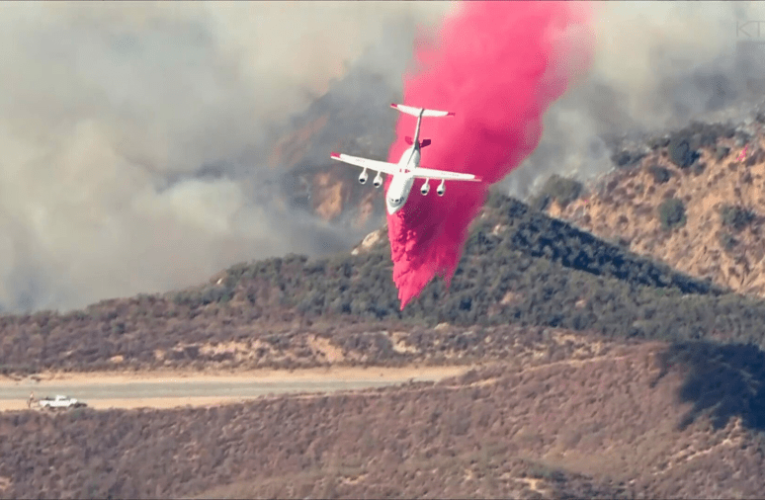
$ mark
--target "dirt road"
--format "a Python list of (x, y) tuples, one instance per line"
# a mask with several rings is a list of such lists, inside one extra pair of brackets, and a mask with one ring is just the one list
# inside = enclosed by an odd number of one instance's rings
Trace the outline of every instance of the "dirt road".
[(33, 390), (37, 398), (62, 394), (87, 402), (89, 406), (96, 409), (149, 407), (164, 408), (189, 405), (198, 406), (240, 401), (270, 395), (306, 392), (318, 393), (367, 389), (405, 383), (410, 380), (417, 381), (434, 381), (463, 373), (470, 367), (456, 367), (390, 368), (371, 368), (363, 369), (345, 368), (322, 370), (297, 370), (293, 372), (264, 371), (222, 375), (203, 375), (191, 373), (135, 374), (67, 374), (43, 376), (39, 381), (28, 379), (18, 381), (0, 380), (0, 410), (16, 410), (25, 409), (28, 396)]

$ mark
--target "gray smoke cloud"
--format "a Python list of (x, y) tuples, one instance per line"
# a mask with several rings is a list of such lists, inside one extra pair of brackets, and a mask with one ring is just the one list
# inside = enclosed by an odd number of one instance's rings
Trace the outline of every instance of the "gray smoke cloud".
[(550, 108), (544, 119), (545, 130), (538, 149), (502, 183), (512, 195), (524, 197), (535, 192), (551, 174), (556, 173), (588, 180), (613, 168), (610, 157), (618, 140), (665, 132), (686, 125), (692, 120), (714, 121), (741, 120), (753, 113), (765, 90), (765, 44), (756, 44), (765, 41), (765, 21), (759, 27), (756, 21), (765, 20), (765, 10), (755, 2), (598, 2), (593, 4), (594, 57), (590, 71)]
[(29, 3), (0, 4), (0, 311), (79, 307), (106, 298), (164, 291), (196, 284), (235, 262), (296, 252), (321, 255), (349, 245), (347, 233), (276, 202), (270, 195), (280, 174), (262, 165), (265, 133), (305, 107), (361, 57), (400, 84), (401, 54), (368, 48), (385, 47), (386, 40), (413, 40), (416, 25), (433, 26), (452, 6), (443, 3), (375, 2), (213, 2), (209, 3), (145, 2)]
[[(17, 3), (0, 3), (0, 311), (79, 307), (106, 298), (164, 291), (194, 285), (233, 263), (296, 252), (319, 255), (349, 247), (359, 235), (320, 221), (275, 197), (282, 172), (266, 167), (263, 148), (272, 131), (303, 110), (355, 64), (375, 70), (395, 90), (400, 90), (418, 26), (433, 27), (456, 6), (438, 2), (192, 2)], [(546, 113), (543, 139), (535, 153), (502, 183), (512, 195), (525, 197), (554, 172), (587, 179), (610, 170), (612, 138), (661, 131), (683, 125), (692, 119), (728, 119), (748, 115), (765, 88), (765, 45), (739, 44), (750, 36), (762, 41), (754, 26), (737, 33), (737, 22), (765, 20), (755, 2), (599, 2), (594, 4), (595, 49), (592, 68)]]

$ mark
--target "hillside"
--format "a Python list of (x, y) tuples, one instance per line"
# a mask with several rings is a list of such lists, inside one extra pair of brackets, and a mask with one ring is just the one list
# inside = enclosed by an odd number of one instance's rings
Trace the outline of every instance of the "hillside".
[(316, 260), (295, 256), (234, 266), (200, 287), (168, 294), (106, 301), (69, 314), (45, 313), (0, 317), (3, 371), (15, 377), (47, 371), (288, 368), (335, 365), (392, 366), (427, 364), (479, 364), (479, 368), (458, 379), (342, 394), (283, 396), (230, 405), (164, 410), (80, 410), (55, 416), (28, 411), (0, 413), (0, 497), (132, 498), (377, 497), (647, 498), (754, 497), (761, 491), (764, 448), (765, 355), (755, 344), (763, 345), (764, 303), (679, 272), (554, 219), (514, 199), (493, 194), (476, 224), (450, 292), (437, 281), (405, 312), (398, 311), (385, 239), (370, 237), (351, 254)]
[[(653, 262), (529, 208), (525, 204), (497, 194), (491, 198), (468, 243), (463, 261), (448, 292), (441, 281), (435, 281), (404, 312), (399, 311), (396, 290), (390, 278), (391, 264), (384, 240), (355, 254), (314, 260), (296, 256), (234, 266), (206, 285), (180, 292), (107, 301), (67, 314), (40, 312), (32, 315), (0, 316), (1, 341), (0, 362), (5, 373), (32, 373), (43, 370), (145, 369), (166, 366), (201, 366), (207, 363), (225, 367), (258, 367), (318, 366), (325, 362), (317, 338), (325, 338), (332, 350), (341, 350), (344, 363), (364, 358), (346, 345), (354, 335), (374, 340), (376, 332), (425, 331), (445, 322), (467, 332), (471, 327), (538, 326), (597, 332), (605, 336), (671, 340), (701, 338), (733, 339), (764, 343), (760, 326), (765, 319), (765, 304), (755, 299), (736, 295)], [(370, 354), (367, 358), (383, 364), (402, 361)]]
[[(621, 238), (631, 251), (666, 262), (674, 268), (697, 277), (706, 278), (738, 292), (760, 297), (765, 296), (765, 237), (763, 230), (765, 199), (762, 195), (765, 179), (765, 153), (761, 123), (757, 121), (748, 126), (696, 124), (647, 145), (640, 156), (625, 150), (620, 157), (624, 165), (601, 181), (600, 186), (587, 195), (570, 203), (550, 203), (547, 213), (564, 219), (603, 238)], [(662, 223), (662, 204), (674, 203), (678, 206), (676, 223), (672, 228)]]
[(525, 498), (613, 497), (618, 498), (707, 498), (756, 497), (763, 488), (762, 389), (755, 395), (748, 389), (765, 383), (762, 352), (750, 346), (720, 346), (706, 342), (672, 346), (661, 343), (590, 342), (588, 350), (573, 347), (582, 340), (570, 336), (547, 344), (558, 348), (531, 348), (523, 363), (502, 363), (435, 384), (421, 383), (349, 394), (290, 396), (226, 406), (194, 409), (110, 411), (83, 410), (55, 416), (32, 412), (0, 414), (0, 495), (4, 498), (202, 497), (207, 498), (389, 497), (410, 498), (500, 497)]

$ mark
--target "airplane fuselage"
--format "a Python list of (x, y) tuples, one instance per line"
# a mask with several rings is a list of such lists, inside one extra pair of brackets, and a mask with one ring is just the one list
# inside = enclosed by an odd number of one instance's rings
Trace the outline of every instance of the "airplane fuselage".
[(430, 192), (430, 180), (440, 180), (436, 192), (437, 196), (443, 196), (446, 188), (445, 184), (446, 180), (481, 182), (480, 178), (471, 174), (438, 170), (420, 167), (421, 149), (431, 144), (431, 139), (427, 138), (420, 141), (420, 125), (423, 117), (437, 117), (454, 116), (453, 112), (413, 107), (395, 103), (390, 105), (403, 113), (417, 117), (417, 121), (413, 138), (406, 135), (405, 140), (410, 146), (403, 152), (398, 163), (380, 161), (332, 152), (330, 158), (357, 166), (363, 169), (358, 179), (361, 184), (365, 184), (369, 178), (368, 169), (377, 172), (372, 182), (375, 188), (381, 187), (383, 183), (382, 173), (391, 178), (385, 196), (387, 212), (391, 215), (395, 214), (405, 205), (414, 185), (415, 179), (424, 179), (419, 191), (424, 197)]
[(419, 146), (413, 145), (406, 150), (397, 164), (398, 171), (393, 177), (386, 194), (386, 205), (388, 213), (392, 215), (399, 211), (405, 204), (413, 186), (415, 178), (413, 172), (419, 165), (421, 155)]

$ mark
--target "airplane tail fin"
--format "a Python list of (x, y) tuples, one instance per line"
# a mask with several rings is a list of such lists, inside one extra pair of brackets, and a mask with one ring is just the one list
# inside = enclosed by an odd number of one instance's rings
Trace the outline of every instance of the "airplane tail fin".
[(438, 117), (453, 116), (456, 114), (454, 112), (434, 110), (430, 109), (418, 108), (404, 105), (400, 104), (392, 103), (391, 107), (398, 110), (403, 113), (411, 115), (417, 117), (421, 116), (426, 117)]

